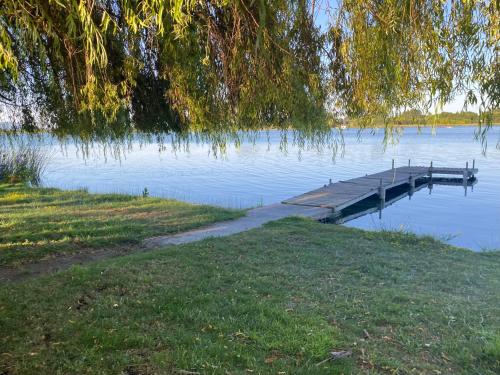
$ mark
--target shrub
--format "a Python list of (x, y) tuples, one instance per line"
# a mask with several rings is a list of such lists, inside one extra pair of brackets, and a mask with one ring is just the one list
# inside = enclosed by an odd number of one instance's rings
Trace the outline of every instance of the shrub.
[(39, 147), (28, 145), (14, 146), (8, 149), (4, 146), (0, 145), (0, 181), (6, 181), (11, 183), (26, 182), (35, 185), (39, 184), (42, 175), (48, 160), (47, 154)]

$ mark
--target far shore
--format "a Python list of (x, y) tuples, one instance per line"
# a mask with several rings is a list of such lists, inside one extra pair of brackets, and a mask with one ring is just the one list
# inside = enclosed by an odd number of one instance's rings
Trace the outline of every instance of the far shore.
[[(390, 124), (389, 128), (390, 127), (395, 128), (420, 128), (422, 127), (441, 128), (468, 127), (478, 127), (479, 123), (455, 124), (430, 124)], [(361, 127), (354, 125), (353, 126), (349, 125), (346, 126), (346, 129), (371, 129), (369, 128), (375, 129), (384, 128), (387, 126), (383, 124), (374, 124), (366, 127)], [(494, 126), (492, 127), (500, 126), (500, 122), (487, 125), (488, 124), (482, 124), (482, 126)]]
[[(451, 124), (431, 124), (425, 123), (423, 124), (390, 124), (388, 127), (393, 129), (402, 128), (443, 128), (466, 127), (478, 127), (478, 123)], [(382, 124), (370, 124), (365, 127), (355, 126), (357, 125), (352, 125), (332, 126), (332, 129), (336, 128), (340, 128), (344, 130), (349, 129), (360, 129), (364, 130), (371, 129), (382, 129), (387, 127), (386, 125)], [(0, 129), (0, 135), (9, 135), (30, 134), (34, 135), (37, 134), (39, 135), (45, 132), (41, 130), (29, 133), (25, 131), (16, 131), (8, 129)], [(488, 126), (495, 127), (500, 126), (500, 123), (493, 123), (491, 124), (482, 124), (482, 126)], [(266, 130), (281, 130), (283, 129), (270, 128)]]

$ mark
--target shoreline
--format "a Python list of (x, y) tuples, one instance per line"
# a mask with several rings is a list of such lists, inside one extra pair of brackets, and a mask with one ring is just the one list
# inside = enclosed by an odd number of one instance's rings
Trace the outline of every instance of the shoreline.
[[(478, 127), (479, 123), (450, 124), (391, 124), (387, 129), (408, 128), (450, 128), (473, 127)], [(375, 129), (383, 129), (387, 127), (383, 124), (377, 124), (375, 125), (369, 125), (365, 127), (345, 125), (333, 126), (329, 127), (332, 129), (343, 129), (341, 130), (354, 129), (366, 130)], [(37, 135), (50, 134), (50, 132), (41, 130), (34, 132), (17, 131), (2, 129), (0, 129), (0, 135)], [(276, 131), (284, 131), (284, 129), (274, 128), (267, 128), (265, 129), (256, 130), (255, 132)], [(499, 123), (483, 124), (480, 126), (484, 127), (488, 126), (493, 127), (500, 127), (500, 121)], [(142, 133), (137, 131), (133, 131), (128, 135), (136, 134), (140, 134), (148, 136), (153, 134)], [(237, 132), (254, 132), (249, 130), (240, 130)], [(301, 131), (297, 129), (289, 128), (288, 131)], [(164, 132), (165, 135), (171, 135), (171, 133)], [(229, 131), (227, 134), (231, 134)], [(68, 137), (69, 135), (63, 136)]]
[[(209, 205), (198, 205), (183, 201), (164, 198), (146, 198), (129, 194), (99, 194), (89, 193), (83, 190), (65, 190), (53, 188), (23, 187), (13, 184), (0, 184), (0, 203), (8, 205), (26, 201), (28, 194), (33, 195), (37, 198), (49, 199), (53, 220), (59, 221), (58, 215), (65, 221), (52, 229), (67, 240), (64, 222), (71, 222), (88, 209), (93, 207), (95, 201), (116, 201), (125, 202), (132, 207), (132, 211), (145, 211), (138, 216), (158, 214), (159, 209), (152, 206), (166, 204), (165, 209), (183, 207), (202, 213), (210, 212), (212, 216), (200, 222), (198, 218), (191, 219), (195, 223), (185, 223), (183, 229), (159, 228), (142, 235), (140, 241), (132, 234), (123, 234), (114, 240), (99, 239), (73, 242), (70, 237), (69, 246), (77, 246), (76, 252), (67, 246), (61, 247), (58, 240), (48, 241), (46, 245), (39, 248), (34, 241), (46, 241), (37, 234), (37, 226), (29, 229), (33, 232), (33, 238), (23, 244), (9, 244), (8, 240), (13, 234), (5, 233), (8, 237), (4, 253), (0, 259), (0, 281), (19, 281), (60, 271), (75, 265), (83, 265), (111, 258), (118, 258), (135, 253), (152, 252), (169, 245), (196, 243), (208, 238), (219, 238), (247, 232), (283, 220), (289, 220), (294, 217), (305, 217), (323, 226), (363, 232), (373, 236), (398, 235), (418, 241), (433, 241), (443, 246), (476, 254), (482, 253), (469, 248), (452, 245), (430, 235), (412, 232), (361, 229), (342, 224), (336, 225), (322, 223), (321, 219), (327, 215), (327, 209), (288, 205), (274, 204), (247, 210), (231, 210)], [(116, 225), (111, 212), (118, 208), (123, 211), (127, 207), (117, 206), (113, 204), (106, 215), (111, 215), (99, 224), (105, 227), (110, 223)], [(64, 202), (68, 198), (81, 200), (78, 205), (68, 211), (66, 207), (53, 209)], [(142, 226), (143, 222), (133, 218), (137, 214), (133, 214), (131, 223), (127, 227)], [(493, 249), (485, 253), (500, 253), (500, 249)], [(14, 213), (6, 216), (7, 220), (18, 216)], [(73, 233), (70, 229), (71, 236), (80, 236), (79, 232)], [(36, 205), (36, 199), (25, 208), (30, 209), (32, 203)], [(59, 249), (47, 251), (55, 245)], [(24, 229), (13, 227), (14, 232)], [(28, 250), (34, 254), (23, 254)], [(54, 215), (62, 209), (61, 214)]]
[[(480, 126), (476, 123), (472, 124), (404, 124), (392, 125), (388, 128), (396, 129), (394, 128), (453, 128), (472, 127), (476, 127)], [(373, 125), (365, 127), (353, 126), (348, 126), (344, 129), (360, 129), (364, 130), (371, 129), (384, 129), (386, 125), (380, 124), (378, 125)], [(487, 125), (483, 124), (482, 126), (487, 126), (496, 127), (500, 126), (500, 123), (493, 123), (495, 124)]]

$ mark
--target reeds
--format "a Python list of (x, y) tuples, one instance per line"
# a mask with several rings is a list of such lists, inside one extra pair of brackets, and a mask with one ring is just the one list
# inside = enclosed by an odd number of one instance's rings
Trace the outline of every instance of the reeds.
[(4, 145), (0, 145), (0, 181), (6, 181), (11, 183), (26, 182), (34, 185), (38, 185), (48, 160), (47, 154), (40, 147), (33, 145), (19, 145), (8, 148)]

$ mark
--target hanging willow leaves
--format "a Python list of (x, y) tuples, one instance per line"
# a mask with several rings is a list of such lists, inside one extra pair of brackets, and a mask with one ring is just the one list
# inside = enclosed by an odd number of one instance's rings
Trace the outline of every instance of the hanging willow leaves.
[(492, 109), (498, 108), (500, 99), (499, 1), (385, 0), (343, 0), (329, 2), (329, 24), (322, 33), (313, 20), (314, 1), (297, 0), (0, 0), (0, 98), (4, 112), (18, 114), (16, 118), (24, 130), (48, 130), (59, 135), (71, 134), (86, 139), (103, 136), (120, 137), (133, 131), (182, 133), (193, 131), (212, 134), (268, 128), (295, 129), (306, 134), (315, 134), (329, 127), (335, 119), (346, 115), (366, 118), (391, 116), (402, 109), (449, 103), (458, 93), (465, 93), (469, 104), (479, 103), (483, 121)]
[(344, 0), (337, 2), (338, 7), (331, 9), (332, 23), (328, 33), (330, 70), (332, 74), (331, 89), (337, 107), (343, 109), (348, 115), (358, 117), (387, 116), (404, 109), (422, 107), (426, 110), (436, 105), (441, 106), (452, 101), (457, 94), (464, 94), (468, 105), (480, 104), (480, 109), (483, 115), (500, 106), (500, 4), (499, 0), (487, 1), (463, 0), (459, 1), (427, 0), (368, 0), (364, 1)]

